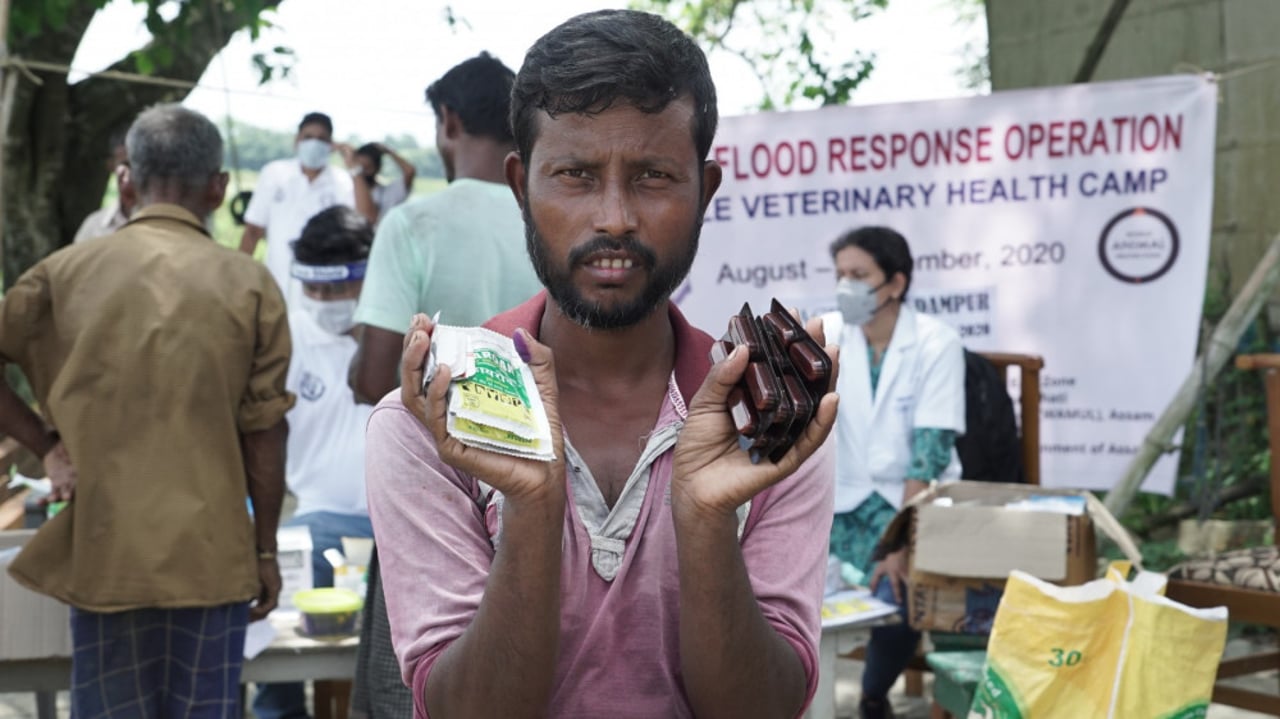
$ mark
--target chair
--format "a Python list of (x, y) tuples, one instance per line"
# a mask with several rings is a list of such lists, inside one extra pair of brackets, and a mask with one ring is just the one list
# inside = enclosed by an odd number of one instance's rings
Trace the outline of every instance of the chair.
[[(1167, 591), (1168, 598), (1195, 607), (1227, 606), (1231, 620), (1263, 625), (1280, 630), (1280, 537), (1276, 537), (1276, 546), (1226, 552), (1215, 557), (1187, 562), (1171, 571)], [(1280, 651), (1269, 651), (1223, 661), (1220, 665), (1212, 698), (1214, 702), (1280, 717), (1280, 695), (1226, 686), (1220, 680), (1280, 669)], [(1274, 522), (1280, 526), (1280, 462), (1275, 458), (1280, 457), (1280, 354), (1240, 355), (1235, 360), (1238, 369), (1262, 371), (1264, 379), (1271, 455), (1270, 476), (1271, 506)]]
[[(932, 635), (936, 650), (923, 657), (923, 667), (914, 661), (906, 676), (908, 694), (921, 687), (923, 682), (921, 671), (932, 671), (934, 675), (933, 700), (931, 707), (931, 719), (949, 719), (966, 716), (980, 680), (985, 657), (986, 638), (967, 635)], [(1025, 354), (985, 352), (979, 354), (993, 364), (1001, 376), (1007, 377), (1010, 368), (1018, 368), (1020, 389), (1019, 408), (1022, 461), (1026, 483), (1040, 485), (1040, 439), (1039, 434), (1040, 372), (1044, 365), (1042, 357)]]
[(1019, 374), (1020, 396), (1019, 400), (1020, 436), (1022, 447), (1022, 460), (1027, 483), (1038, 486), (1040, 482), (1040, 430), (1039, 426), (1040, 388), (1040, 372), (1045, 364), (1040, 356), (1023, 354), (992, 352), (978, 353), (992, 363), (1003, 376), (1007, 376), (1008, 370), (1012, 367), (1017, 367)]

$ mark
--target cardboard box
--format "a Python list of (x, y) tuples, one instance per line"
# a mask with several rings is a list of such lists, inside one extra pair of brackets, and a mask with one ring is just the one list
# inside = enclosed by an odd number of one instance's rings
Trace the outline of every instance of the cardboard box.
[[(0, 660), (39, 659), (71, 656), (69, 608), (58, 600), (28, 590), (8, 575), (8, 561), (0, 561)], [(8, 550), (24, 546), (36, 530), (25, 529), (0, 532), (0, 556), (9, 557)]]
[[(966, 481), (940, 484), (913, 498), (896, 516), (880, 541), (885, 552), (905, 545), (909, 547), (908, 617), (915, 629), (976, 634), (988, 634), (1008, 575), (1014, 568), (1055, 583), (1074, 586), (1097, 577), (1095, 518), (1102, 517), (1110, 536), (1120, 527), (1100, 503), (1088, 492), (1011, 484)], [(1126, 535), (1117, 540), (1132, 556), (1138, 552)], [(1017, 503), (1021, 509), (1008, 506)]]

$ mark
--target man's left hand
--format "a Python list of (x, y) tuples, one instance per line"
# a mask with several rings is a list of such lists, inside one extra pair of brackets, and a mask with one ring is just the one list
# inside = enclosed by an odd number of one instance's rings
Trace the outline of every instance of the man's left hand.
[(282, 585), (282, 580), (277, 560), (273, 558), (259, 558), (258, 563), (258, 570), (260, 585), (260, 592), (255, 602), (249, 609), (249, 621), (256, 621), (265, 618), (271, 611), (277, 607), (279, 595)]
[(52, 492), (41, 501), (45, 504), (63, 501), (70, 501), (74, 496), (78, 476), (75, 468), (72, 463), (68, 452), (63, 442), (59, 440), (46, 454), (42, 460), (46, 476), (50, 479), (52, 486)]
[[(814, 416), (793, 447), (776, 464), (764, 458), (757, 464), (751, 463), (748, 453), (738, 447), (737, 430), (727, 409), (727, 398), (745, 372), (748, 361), (747, 350), (740, 346), (725, 360), (713, 366), (702, 386), (689, 403), (688, 419), (675, 446), (672, 486), (672, 504), (683, 503), (700, 512), (728, 515), (761, 491), (790, 475), (822, 445), (835, 423), (838, 399), (833, 390), (824, 395)], [(838, 351), (833, 345), (824, 348), (832, 360), (833, 370), (829, 388), (834, 388)], [(810, 322), (809, 331), (821, 344), (822, 339), (821, 326)]]

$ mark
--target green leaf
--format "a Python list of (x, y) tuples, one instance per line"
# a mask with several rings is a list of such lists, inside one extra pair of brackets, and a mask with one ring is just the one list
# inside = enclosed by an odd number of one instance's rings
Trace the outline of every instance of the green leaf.
[(153, 59), (147, 51), (140, 50), (133, 53), (134, 62), (138, 72), (144, 75), (150, 75), (154, 74), (155, 68), (155, 64)]
[(173, 59), (173, 50), (167, 45), (158, 45), (151, 47), (150, 53), (155, 66), (159, 68), (165, 68), (171, 66)]
[(839, 63), (850, 55), (843, 35), (849, 21), (866, 17), (884, 8), (888, 0), (705, 0), (630, 0), (633, 8), (660, 13), (690, 33), (710, 52), (727, 52), (739, 58), (755, 71), (761, 83), (761, 107), (772, 107), (779, 87), (782, 105), (787, 106), (798, 100), (821, 104), (848, 102), (857, 86), (868, 77), (857, 63)]

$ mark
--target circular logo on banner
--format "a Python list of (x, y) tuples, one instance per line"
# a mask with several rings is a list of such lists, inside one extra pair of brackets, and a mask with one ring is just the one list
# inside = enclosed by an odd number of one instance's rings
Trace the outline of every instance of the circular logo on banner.
[(1152, 282), (1167, 273), (1175, 263), (1179, 249), (1178, 233), (1172, 221), (1160, 211), (1145, 207), (1136, 207), (1121, 212), (1108, 223), (1102, 233), (1099, 246), (1099, 255), (1102, 266), (1110, 275), (1123, 282), (1137, 284)]

